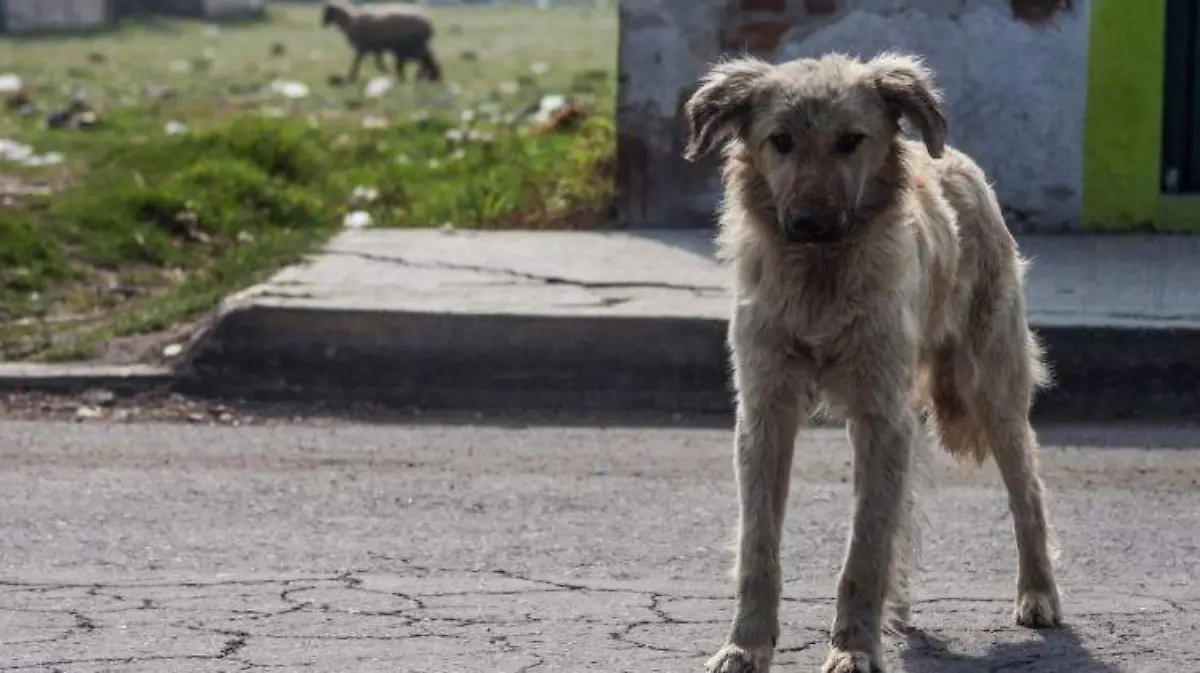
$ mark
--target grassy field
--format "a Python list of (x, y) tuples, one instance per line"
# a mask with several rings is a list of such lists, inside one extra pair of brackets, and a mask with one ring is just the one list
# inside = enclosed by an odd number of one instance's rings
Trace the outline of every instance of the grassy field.
[[(434, 9), (435, 44), (446, 78), (441, 84), (414, 83), (415, 64), (409, 64), (408, 79), (384, 92), (375, 63), (365, 60), (357, 84), (338, 84), (332, 76), (347, 74), (352, 53), (339, 32), (319, 27), (319, 6), (275, 4), (268, 22), (219, 27), (197, 22), (153, 22), (90, 37), (0, 39), (0, 73), (20, 76), (23, 91), (9, 93), (0, 117), (0, 360), (94, 357), (117, 337), (164, 330), (203, 313), (228, 293), (261, 279), (356, 219), (387, 227), (596, 227), (612, 223), (616, 9), (540, 11), (516, 7)], [(47, 115), (74, 99), (85, 99), (91, 109), (80, 128), (48, 128)], [(555, 95), (571, 102), (548, 120), (535, 111)]]

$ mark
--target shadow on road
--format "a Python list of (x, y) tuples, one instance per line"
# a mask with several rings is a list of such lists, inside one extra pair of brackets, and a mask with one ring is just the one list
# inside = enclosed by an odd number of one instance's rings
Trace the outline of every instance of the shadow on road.
[(1037, 631), (1041, 640), (997, 644), (981, 655), (970, 655), (953, 652), (947, 641), (916, 628), (907, 634), (907, 647), (900, 654), (905, 670), (923, 673), (953, 673), (1013, 671), (1036, 673), (1066, 672), (1077, 673), (1120, 673), (1120, 669), (1096, 659), (1070, 625), (1066, 625), (1059, 629)]

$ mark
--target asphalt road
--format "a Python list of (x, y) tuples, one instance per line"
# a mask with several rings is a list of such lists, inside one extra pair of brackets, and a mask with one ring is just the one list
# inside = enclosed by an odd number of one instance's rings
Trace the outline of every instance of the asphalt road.
[[(246, 427), (18, 421), (0, 421), (0, 670), (39, 673), (279, 671), (546, 672), (697, 671), (723, 636), (731, 611), (728, 545), (735, 509), (727, 429), (625, 428), (299, 423)], [(1008, 510), (993, 467), (973, 471), (939, 459), (932, 470), (939, 486), (925, 497), (926, 537), (913, 636), (886, 641), (889, 670), (928, 673), (1025, 671), (1082, 673), (1200, 671), (1200, 450), (1200, 434), (1190, 430), (1045, 429), (1044, 472), (1063, 549), (1060, 572), (1068, 627), (1048, 634), (1017, 628), (1010, 619), (1015, 560)], [(784, 625), (777, 670), (815, 672), (824, 657), (833, 586), (848, 516), (847, 451), (840, 430), (816, 430), (801, 440), (786, 535)]]

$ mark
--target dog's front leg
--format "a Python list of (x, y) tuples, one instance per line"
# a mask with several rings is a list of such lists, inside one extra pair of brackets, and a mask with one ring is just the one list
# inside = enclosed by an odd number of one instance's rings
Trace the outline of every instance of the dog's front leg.
[(839, 581), (835, 619), (831, 633), (832, 649), (822, 673), (882, 673), (883, 667), (880, 650), (880, 634), (893, 557), (894, 543), (905, 498), (910, 457), (920, 429), (919, 420), (912, 409), (898, 404), (883, 412), (866, 412), (852, 415), (848, 427), (854, 453), (854, 493), (855, 499), (850, 538)]
[(780, 563), (780, 542), (788, 495), (790, 470), (795, 439), (802, 416), (811, 409), (801, 379), (780, 354), (782, 349), (744, 345), (741, 355), (735, 354), (735, 379), (738, 391), (735, 436), (735, 466), (739, 503), (735, 573), (736, 591), (735, 615), (726, 643), (707, 663), (711, 673), (767, 673), (779, 633), (778, 612), (782, 582)]

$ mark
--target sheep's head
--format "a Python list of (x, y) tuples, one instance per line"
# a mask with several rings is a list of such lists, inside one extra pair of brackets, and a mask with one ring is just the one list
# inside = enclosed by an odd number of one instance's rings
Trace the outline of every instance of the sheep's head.
[(326, 2), (323, 9), (321, 26), (326, 27), (332, 24), (336, 24), (340, 25), (347, 17), (347, 13), (345, 8), (333, 2)]

